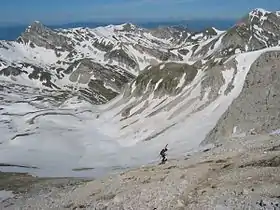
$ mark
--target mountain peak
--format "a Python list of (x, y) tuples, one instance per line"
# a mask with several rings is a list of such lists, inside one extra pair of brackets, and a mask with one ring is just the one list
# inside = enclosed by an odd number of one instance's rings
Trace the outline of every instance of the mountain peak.
[(253, 18), (255, 17), (259, 18), (262, 18), (268, 15), (269, 14), (273, 13), (271, 12), (261, 8), (257, 8), (253, 10), (249, 13), (249, 16)]
[(237, 27), (246, 25), (248, 26), (254, 24), (252, 25), (259, 24), (263, 25), (262, 24), (269, 19), (274, 19), (272, 20), (273, 22), (275, 18), (274, 18), (275, 14), (276, 16), (280, 16), (276, 13), (278, 12), (273, 12), (266, 10), (262, 8), (255, 8), (250, 12), (239, 20), (236, 24)]
[(41, 24), (41, 22), (37, 20), (36, 20), (32, 23), (37, 24)]
[(272, 12), (266, 10), (262, 8), (256, 8), (252, 10), (251, 13), (258, 13), (267, 14)]
[(31, 27), (44, 27), (43, 23), (41, 23), (41, 22), (37, 20), (33, 22), (30, 26)]
[(36, 20), (36, 22), (35, 20), (32, 24), (27, 27), (24, 33), (28, 33), (32, 31), (38, 31), (36, 32), (40, 31), (45, 30), (47, 27), (42, 24), (41, 22)]
[(125, 31), (134, 31), (137, 27), (137, 26), (131, 23), (127, 22), (119, 25), (115, 25), (114, 27), (116, 30)]

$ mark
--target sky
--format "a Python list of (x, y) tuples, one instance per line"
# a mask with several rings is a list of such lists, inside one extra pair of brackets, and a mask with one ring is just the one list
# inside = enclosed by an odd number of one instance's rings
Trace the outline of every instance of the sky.
[(0, 13), (0, 23), (29, 23), (38, 20), (46, 24), (56, 24), (84, 21), (128, 21), (143, 20), (147, 21), (162, 20), (178, 20), (201, 19), (235, 19), (240, 17), (255, 8), (263, 8), (272, 11), (280, 10), (280, 0), (1, 0)]

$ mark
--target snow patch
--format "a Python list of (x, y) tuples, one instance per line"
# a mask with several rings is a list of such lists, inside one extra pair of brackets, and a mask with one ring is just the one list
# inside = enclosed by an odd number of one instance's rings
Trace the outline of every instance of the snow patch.
[(160, 67), (159, 67), (161, 71), (165, 66), (164, 62), (163, 64), (160, 64)]
[(134, 81), (131, 86), (131, 94), (135, 91), (136, 87), (136, 81)]
[(176, 88), (177, 89), (182, 87), (185, 82), (185, 79), (186, 73), (184, 73), (181, 78)]
[(224, 71), (222, 71), (222, 73), (224, 80), (225, 81), (223, 86), (221, 88), (219, 92), (219, 94), (220, 94), (224, 93), (228, 86), (228, 85), (232, 79), (234, 75), (234, 68), (230, 68), (232, 69), (228, 69)]
[(280, 129), (278, 129), (273, 131), (269, 134), (274, 135), (280, 135)]
[(12, 191), (8, 191), (2, 190), (0, 192), (0, 202), (2, 202), (10, 198), (13, 198), (14, 196), (13, 192)]
[(235, 54), (240, 54), (242, 52), (241, 49), (237, 48), (236, 50), (235, 48)]
[(157, 90), (158, 87), (163, 80), (164, 79), (160, 79), (156, 84), (154, 90)]

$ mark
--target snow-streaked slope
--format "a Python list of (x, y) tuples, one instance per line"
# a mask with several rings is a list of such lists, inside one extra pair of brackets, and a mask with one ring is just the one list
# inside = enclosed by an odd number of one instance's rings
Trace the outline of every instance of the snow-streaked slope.
[[(209, 59), (228, 56), (240, 52), (244, 52), (256, 50), (279, 45), (280, 36), (279, 31), (280, 19), (277, 12), (270, 12), (260, 9), (256, 9), (240, 20), (237, 24), (227, 31), (220, 31), (214, 28), (209, 28), (202, 31), (193, 33), (184, 28), (174, 27), (151, 29), (144, 29), (129, 23), (118, 25), (109, 25), (104, 27), (90, 28), (59, 29), (51, 30), (37, 21), (27, 28), (25, 32), (20, 36), (16, 42), (12, 42), (0, 41), (0, 77), (4, 76), (10, 80), (16, 80), (16, 76), (5, 75), (2, 71), (11, 72), (7, 67), (12, 67), (21, 69), (21, 74), (33, 74), (35, 67), (40, 68), (40, 72), (47, 72), (50, 78), (47, 83), (53, 83), (50, 85), (42, 84), (52, 88), (56, 86), (63, 88), (71, 86), (79, 86), (79, 82), (73, 84), (71, 80), (67, 83), (74, 70), (73, 65), (81, 60), (88, 59), (103, 66), (110, 65), (119, 70), (126, 71), (130, 74), (136, 76), (149, 65), (156, 65), (162, 62), (174, 62), (195, 63), (202, 60), (205, 62)], [(94, 74), (89, 77), (89, 82), (91, 77), (95, 78)], [(24, 68), (26, 64), (28, 64), (28, 69)], [(31, 79), (43, 80), (34, 77)], [(85, 85), (82, 81), (82, 89)], [(110, 86), (111, 90), (116, 88)]]
[[(112, 170), (117, 170), (149, 163), (158, 159), (157, 154), (157, 148), (150, 148), (151, 144), (142, 143), (128, 147), (120, 142), (115, 138), (107, 135), (102, 132), (96, 124), (99, 116), (98, 107), (92, 105), (82, 100), (68, 92), (60, 91), (61, 92), (34, 89), (26, 86), (17, 85), (1, 81), (0, 97), (4, 99), (0, 101), (0, 130), (1, 134), (0, 149), (0, 170), (6, 172), (12, 171), (21, 172), (28, 172), (35, 175), (42, 176), (59, 176), (63, 177), (68, 176), (97, 176)], [(158, 142), (158, 148), (162, 144)], [(113, 129), (111, 126), (107, 129)], [(152, 151), (146, 149), (152, 149)]]
[[(166, 38), (160, 38), (153, 36), (149, 30), (145, 29), (139, 28), (131, 24), (111, 25), (104, 27), (98, 27), (93, 29), (87, 28), (62, 29), (52, 30), (44, 26), (38, 22), (34, 22), (22, 35), (18, 40), (19, 43), (11, 42), (2, 42), (1, 57), (2, 58), (11, 62), (18, 61), (26, 62), (30, 61), (33, 64), (38, 64), (53, 65), (64, 68), (65, 66), (59, 64), (59, 60), (65, 63), (84, 58), (89, 58), (101, 63), (107, 63), (104, 58), (105, 54), (113, 50), (125, 48), (128, 56), (135, 57), (138, 62), (136, 67), (132, 68), (128, 68), (128, 70), (135, 74), (151, 63), (149, 61), (140, 59), (140, 58), (145, 56), (153, 58), (156, 61), (161, 61), (160, 56), (151, 55), (151, 53), (143, 51), (139, 51), (137, 47), (142, 47), (154, 50), (160, 55), (162, 53), (167, 53), (169, 48), (176, 47), (176, 43), (172, 43)], [(118, 65), (122, 63), (113, 58), (109, 61)], [(134, 51), (129, 50), (130, 46)], [(74, 52), (75, 56), (70, 55)], [(47, 40), (43, 35), (47, 36)], [(39, 58), (45, 58), (42, 60)]]
[(97, 168), (96, 170), (89, 170), (88, 175), (95, 175), (108, 167), (119, 167), (119, 160), (115, 158), (121, 148), (116, 141), (100, 133), (94, 128), (93, 123), (96, 116), (91, 105), (66, 92), (44, 91), (27, 87), (1, 82), (5, 86), (1, 88), (0, 95), (3, 99), (0, 103), (0, 129), (1, 133), (0, 150), (0, 165), (6, 164), (10, 164), (10, 167), (0, 167), (2, 171), (26, 171), (36, 175), (53, 176), (71, 176), (82, 175), (77, 169), (86, 168), (92, 169)]
[[(25, 171), (44, 176), (88, 176), (97, 175), (105, 171), (148, 164), (159, 160), (158, 152), (165, 144), (169, 144), (169, 157), (172, 158), (184, 155), (196, 149), (207, 134), (215, 125), (218, 120), (232, 102), (239, 94), (243, 87), (244, 81), (252, 63), (265, 51), (274, 50), (280, 50), (279, 48), (271, 48), (237, 55), (226, 62), (218, 75), (216, 75), (217, 66), (205, 71), (197, 68), (197, 73), (190, 74), (191, 65), (181, 68), (175, 73), (178, 77), (173, 85), (173, 89), (168, 87), (168, 77), (157, 78), (152, 76), (146, 87), (145, 80), (141, 79), (138, 84), (132, 83), (130, 88), (123, 94), (116, 97), (111, 103), (100, 106), (94, 106), (64, 91), (58, 92), (35, 89), (2, 82), (1, 90), (0, 121), (1, 138), (0, 149), (0, 164), (10, 164), (10, 167), (0, 167), (4, 171)], [(176, 65), (167, 63), (162, 69), (151, 69), (150, 72), (159, 71), (166, 72), (170, 65)], [(214, 86), (209, 79), (214, 77), (212, 82), (220, 85)], [(144, 86), (139, 88), (140, 83)]]
[[(184, 58), (178, 53), (171, 50), (177, 48), (190, 34), (183, 29), (169, 28), (162, 28), (150, 30), (141, 28), (131, 24), (112, 25), (90, 29), (90, 28), (59, 29), (55, 30), (50, 29), (40, 23), (40, 22), (36, 21), (28, 27), (16, 41), (0, 41), (0, 79), (11, 81), (18, 83), (43, 88), (68, 89), (78, 91), (87, 92), (86, 97), (91, 99), (96, 103), (104, 103), (110, 100), (118, 94), (127, 83), (149, 65), (154, 65), (163, 61), (183, 61)], [(177, 40), (177, 37), (182, 37), (182, 39)], [(97, 86), (93, 87), (96, 82)]]
[[(247, 74), (253, 62), (264, 52), (269, 51), (280, 50), (279, 46), (258, 51), (239, 54), (231, 58), (220, 67), (220, 63), (206, 70), (199, 69), (194, 79), (189, 83), (176, 95), (170, 94), (162, 94), (158, 96), (158, 91), (159, 83), (163, 82), (161, 78), (158, 82), (150, 80), (145, 91), (139, 96), (132, 93), (137, 91), (137, 86), (134, 81), (131, 86), (131, 95), (127, 96), (120, 96), (110, 103), (105, 105), (101, 108), (100, 115), (96, 123), (101, 132), (116, 139), (121, 145), (129, 147), (133, 145), (142, 144), (150, 145), (146, 151), (150, 150), (151, 154), (154, 149), (158, 150), (166, 144), (170, 145), (172, 155), (180, 155), (190, 149), (197, 147), (216, 123), (221, 116), (227, 109), (235, 98), (240, 94)], [(185, 75), (185, 74), (176, 80), (179, 87)], [(137, 154), (137, 156), (145, 156), (148, 154)], [(164, 71), (159, 66), (158, 71)], [(215, 81), (208, 81), (213, 78)]]
[[(273, 31), (265, 30), (278, 21), (274, 13), (264, 14), (256, 11), (252, 14), (258, 13), (258, 18), (251, 19), (249, 14), (243, 23), (223, 32), (213, 29), (209, 32), (192, 34), (169, 30), (149, 31), (129, 24), (114, 26), (101, 27), (94, 29), (81, 28), (66, 30), (50, 30), (37, 23), (29, 28), (16, 42), (3, 42), (2, 53), (0, 73), (5, 80), (13, 79), (14, 83), (27, 80), (40, 89), (31, 88), (5, 83), (1, 88), (0, 126), (2, 137), (0, 147), (0, 163), (9, 164), (3, 170), (25, 170), (42, 175), (64, 176), (69, 175), (73, 176), (91, 175), (109, 169), (130, 167), (157, 161), (160, 149), (168, 143), (170, 157), (177, 157), (197, 149), (206, 136), (215, 126), (219, 119), (241, 92), (246, 77), (253, 63), (266, 51), (280, 50), (275, 40), (279, 35), (277, 31), (270, 37), (266, 36)], [(30, 57), (24, 58), (25, 51), (30, 51), (29, 56), (38, 56), (42, 52), (49, 57), (45, 63)], [(107, 104), (98, 106), (82, 101), (85, 95), (93, 104)], [(269, 39), (264, 43), (258, 42), (260, 37)], [(57, 90), (43, 90), (44, 85)], [(262, 24), (261, 17), (268, 17)], [(183, 37), (176, 41), (175, 37)]]

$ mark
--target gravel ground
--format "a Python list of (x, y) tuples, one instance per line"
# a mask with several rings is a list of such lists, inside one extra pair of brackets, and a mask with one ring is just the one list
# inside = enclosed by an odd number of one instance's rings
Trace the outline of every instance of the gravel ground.
[[(69, 179), (52, 179), (38, 180), (25, 176), (21, 177), (25, 184), (18, 184), (15, 177), (15, 182), (7, 185), (4, 189), (10, 190), (21, 189), (17, 195), (12, 198), (6, 200), (0, 204), (0, 209), (110, 209), (114, 210), (121, 209), (135, 209), (139, 210), (156, 209), (165, 210), (176, 209), (180, 210), (185, 209), (257, 209), (267, 210), (272, 209), (280, 209), (280, 137), (274, 136), (251, 136), (244, 138), (235, 138), (229, 139), (222, 144), (218, 144), (212, 149), (197, 153), (179, 160), (172, 160), (164, 165), (152, 165), (112, 175), (91, 182)], [(27, 190), (23, 193), (24, 185)]]

